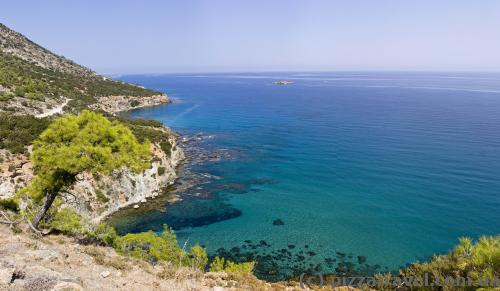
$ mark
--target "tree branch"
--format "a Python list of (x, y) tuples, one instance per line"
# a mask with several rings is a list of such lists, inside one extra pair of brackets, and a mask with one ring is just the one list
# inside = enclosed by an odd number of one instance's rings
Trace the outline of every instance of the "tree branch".
[(19, 224), (21, 222), (19, 221), (14, 221), (10, 220), (8, 216), (2, 211), (0, 211), (0, 214), (3, 216), (5, 220), (0, 220), (0, 224), (13, 225)]

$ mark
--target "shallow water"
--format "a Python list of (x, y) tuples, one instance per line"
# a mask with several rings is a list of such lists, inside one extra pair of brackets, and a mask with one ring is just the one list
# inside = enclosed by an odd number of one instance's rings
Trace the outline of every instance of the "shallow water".
[[(399, 73), (321, 73), (315, 74), (275, 73), (271, 74), (236, 74), (124, 76), (123, 80), (134, 82), (166, 92), (177, 100), (175, 104), (133, 111), (131, 116), (158, 119), (182, 134), (202, 133), (205, 138), (196, 145), (206, 150), (228, 150), (233, 158), (193, 165), (191, 171), (211, 174), (222, 178), (205, 180), (191, 192), (209, 193), (198, 198), (189, 194), (183, 202), (169, 206), (167, 211), (130, 212), (125, 223), (118, 224), (121, 232), (159, 231), (164, 222), (176, 228), (180, 242), (201, 242), (213, 256), (217, 253), (238, 260), (253, 259), (260, 262), (256, 275), (271, 280), (282, 279), (303, 272), (371, 273), (375, 271), (392, 270), (418, 259), (425, 259), (434, 253), (448, 251), (457, 241), (458, 237), (500, 233), (500, 74)], [(295, 84), (284, 86), (271, 84), (280, 79), (293, 80)], [(273, 225), (278, 218), (284, 225)]]

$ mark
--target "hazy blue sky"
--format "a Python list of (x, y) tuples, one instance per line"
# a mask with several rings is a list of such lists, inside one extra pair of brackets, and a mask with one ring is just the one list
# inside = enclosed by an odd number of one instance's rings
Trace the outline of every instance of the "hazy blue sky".
[(500, 0), (313, 0), (279, 0), (245, 1), (241, 0), (115, 1), (87, 1), (48, 0), (44, 1), (2, 1), (0, 8), (0, 21), (47, 48), (103, 73), (125, 73), (211, 71), (328, 70), (471, 70), (500, 71)]

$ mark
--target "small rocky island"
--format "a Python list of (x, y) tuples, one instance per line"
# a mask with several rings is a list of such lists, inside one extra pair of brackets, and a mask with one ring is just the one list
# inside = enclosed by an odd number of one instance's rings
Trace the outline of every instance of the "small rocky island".
[(277, 81), (273, 82), (273, 84), (278, 85), (290, 85), (294, 83), (293, 81), (281, 80), (282, 81)]

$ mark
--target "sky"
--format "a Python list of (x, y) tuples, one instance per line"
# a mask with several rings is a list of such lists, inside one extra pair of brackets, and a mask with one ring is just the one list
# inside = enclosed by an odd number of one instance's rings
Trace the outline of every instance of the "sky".
[(362, 71), (366, 70), (385, 71), (500, 71), (500, 1), (496, 0), (307, 0), (175, 0), (153, 1), (78, 0), (14, 1), (3, 0), (0, 4), (0, 22), (25, 35), (42, 46), (102, 73), (109, 74), (142, 73), (287, 71)]

